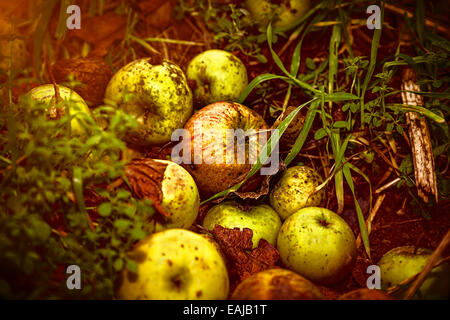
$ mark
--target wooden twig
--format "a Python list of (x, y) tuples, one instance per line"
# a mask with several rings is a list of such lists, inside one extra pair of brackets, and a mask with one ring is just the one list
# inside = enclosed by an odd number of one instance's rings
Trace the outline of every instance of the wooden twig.
[[(418, 195), (426, 202), (428, 202), (428, 194), (433, 194), (438, 203), (438, 194), (433, 152), (427, 123), (425, 118), (417, 113), (413, 112), (406, 112), (406, 118), (408, 126), (411, 145), (414, 168), (416, 186), (418, 191)], [(416, 80), (414, 72), (412, 68), (406, 68), (403, 74), (403, 81), (401, 87), (403, 91), (401, 95), (404, 104), (413, 105), (423, 105), (423, 98), (419, 95), (408, 91), (420, 91), (420, 87), (416, 84)]]
[(404, 297), (405, 300), (409, 300), (414, 295), (425, 279), (426, 277), (432, 269), (434, 265), (438, 259), (442, 254), (450, 243), (450, 230), (448, 230), (446, 234), (438, 246), (428, 260), (427, 264), (408, 290)]
[[(384, 200), (386, 196), (386, 194), (383, 194), (378, 197), (374, 206), (369, 216), (366, 221), (368, 236), (369, 234), (370, 236), (372, 223), (374, 219), (376, 214), (381, 206), (381, 205)], [(357, 238), (356, 243), (357, 248), (359, 248), (361, 244), (361, 234), (359, 234)]]

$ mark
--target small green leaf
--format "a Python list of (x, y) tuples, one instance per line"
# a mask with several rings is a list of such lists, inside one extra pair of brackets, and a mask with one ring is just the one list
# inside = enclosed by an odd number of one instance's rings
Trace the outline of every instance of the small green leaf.
[(316, 132), (315, 131), (314, 138), (317, 140), (319, 140), (323, 138), (327, 135), (326, 130), (323, 128), (318, 129)]
[(101, 216), (105, 217), (109, 216), (112, 210), (112, 206), (110, 202), (105, 202), (99, 205), (101, 206), (98, 207), (98, 211)]

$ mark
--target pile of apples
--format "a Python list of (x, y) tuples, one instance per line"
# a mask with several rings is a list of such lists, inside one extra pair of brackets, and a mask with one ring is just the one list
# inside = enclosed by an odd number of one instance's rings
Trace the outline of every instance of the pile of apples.
[[(155, 160), (167, 163), (161, 187), (163, 209), (170, 214), (170, 218), (158, 223), (157, 231), (138, 243), (129, 256), (139, 264), (137, 274), (124, 270), (115, 296), (120, 299), (228, 299), (323, 299), (315, 284), (328, 285), (342, 280), (352, 269), (356, 256), (356, 244), (353, 232), (340, 216), (322, 206), (326, 197), (324, 189), (316, 190), (323, 181), (317, 172), (307, 166), (294, 166), (285, 170), (269, 195), (268, 203), (244, 208), (236, 201), (226, 201), (212, 207), (203, 219), (204, 230), (211, 230), (217, 225), (227, 228), (250, 228), (253, 232), (253, 246), (257, 247), (262, 238), (278, 248), (283, 268), (268, 269), (253, 275), (239, 284), (231, 294), (226, 259), (212, 236), (207, 233), (200, 234), (190, 230), (197, 219), (201, 197), (207, 197), (230, 187), (243, 179), (252, 167), (250, 163), (193, 163), (180, 165), (168, 160)], [(128, 147), (141, 150), (169, 142), (177, 129), (183, 128), (190, 132), (191, 145), (203, 150), (227, 146), (206, 136), (206, 131), (194, 132), (194, 123), (200, 121), (202, 130), (213, 128), (220, 129), (265, 130), (269, 128), (262, 117), (252, 110), (235, 102), (248, 83), (246, 67), (236, 56), (221, 50), (208, 50), (195, 57), (189, 64), (185, 75), (180, 67), (169, 61), (153, 64), (151, 59), (136, 60), (121, 68), (110, 80), (105, 93), (105, 103), (114, 105), (135, 118), (138, 127), (125, 137)], [(91, 115), (88, 107), (81, 97), (73, 90), (57, 85), (59, 98), (71, 101), (72, 135), (83, 135), (82, 122)], [(44, 85), (30, 91), (32, 99), (49, 104), (49, 111), (55, 104), (55, 85)], [(197, 140), (199, 133), (203, 136), (200, 144)], [(194, 105), (200, 107), (194, 115)]]

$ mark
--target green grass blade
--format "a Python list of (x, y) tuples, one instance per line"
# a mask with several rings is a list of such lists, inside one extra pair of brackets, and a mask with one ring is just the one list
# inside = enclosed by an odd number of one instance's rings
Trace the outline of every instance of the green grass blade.
[(317, 109), (319, 104), (319, 100), (315, 99), (311, 104), (305, 119), (302, 129), (295, 142), (289, 153), (286, 157), (284, 161), (286, 165), (289, 165), (301, 150), (305, 142), (314, 121), (315, 117), (317, 113)]
[(363, 214), (356, 197), (354, 185), (352, 178), (352, 176), (347, 162), (343, 167), (342, 170), (348, 185), (353, 195), (358, 221), (361, 237), (362, 240), (364, 245), (365, 250), (370, 260), (371, 257), (370, 252), (370, 246), (367, 228)]
[(374, 29), (374, 33), (372, 41), (371, 50), (371, 55), (369, 64), (368, 68), (363, 84), (362, 88), (360, 101), (361, 115), (361, 127), (364, 128), (365, 119), (364, 112), (364, 105), (365, 107), (364, 99), (365, 93), (368, 87), (371, 78), (375, 69), (377, 58), (378, 49), (382, 31), (382, 27), (384, 15), (384, 6), (382, 6), (380, 19), (381, 19), (381, 29)]
[(237, 100), (237, 102), (242, 104), (248, 96), (257, 86), (263, 82), (274, 79), (277, 79), (288, 80), (288, 78), (284, 76), (281, 76), (269, 73), (268, 73), (257, 76), (253, 79), (242, 92)]

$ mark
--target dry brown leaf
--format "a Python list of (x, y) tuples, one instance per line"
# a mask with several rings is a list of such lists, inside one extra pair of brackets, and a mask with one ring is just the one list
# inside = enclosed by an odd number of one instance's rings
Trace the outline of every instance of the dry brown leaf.
[(279, 259), (279, 252), (275, 247), (263, 239), (260, 240), (257, 248), (252, 249), (252, 239), (253, 231), (245, 227), (242, 231), (238, 228), (228, 229), (217, 224), (211, 232), (226, 256), (230, 265), (229, 271), (232, 278), (237, 278), (238, 282), (242, 281), (253, 274), (268, 269), (273, 268)]

